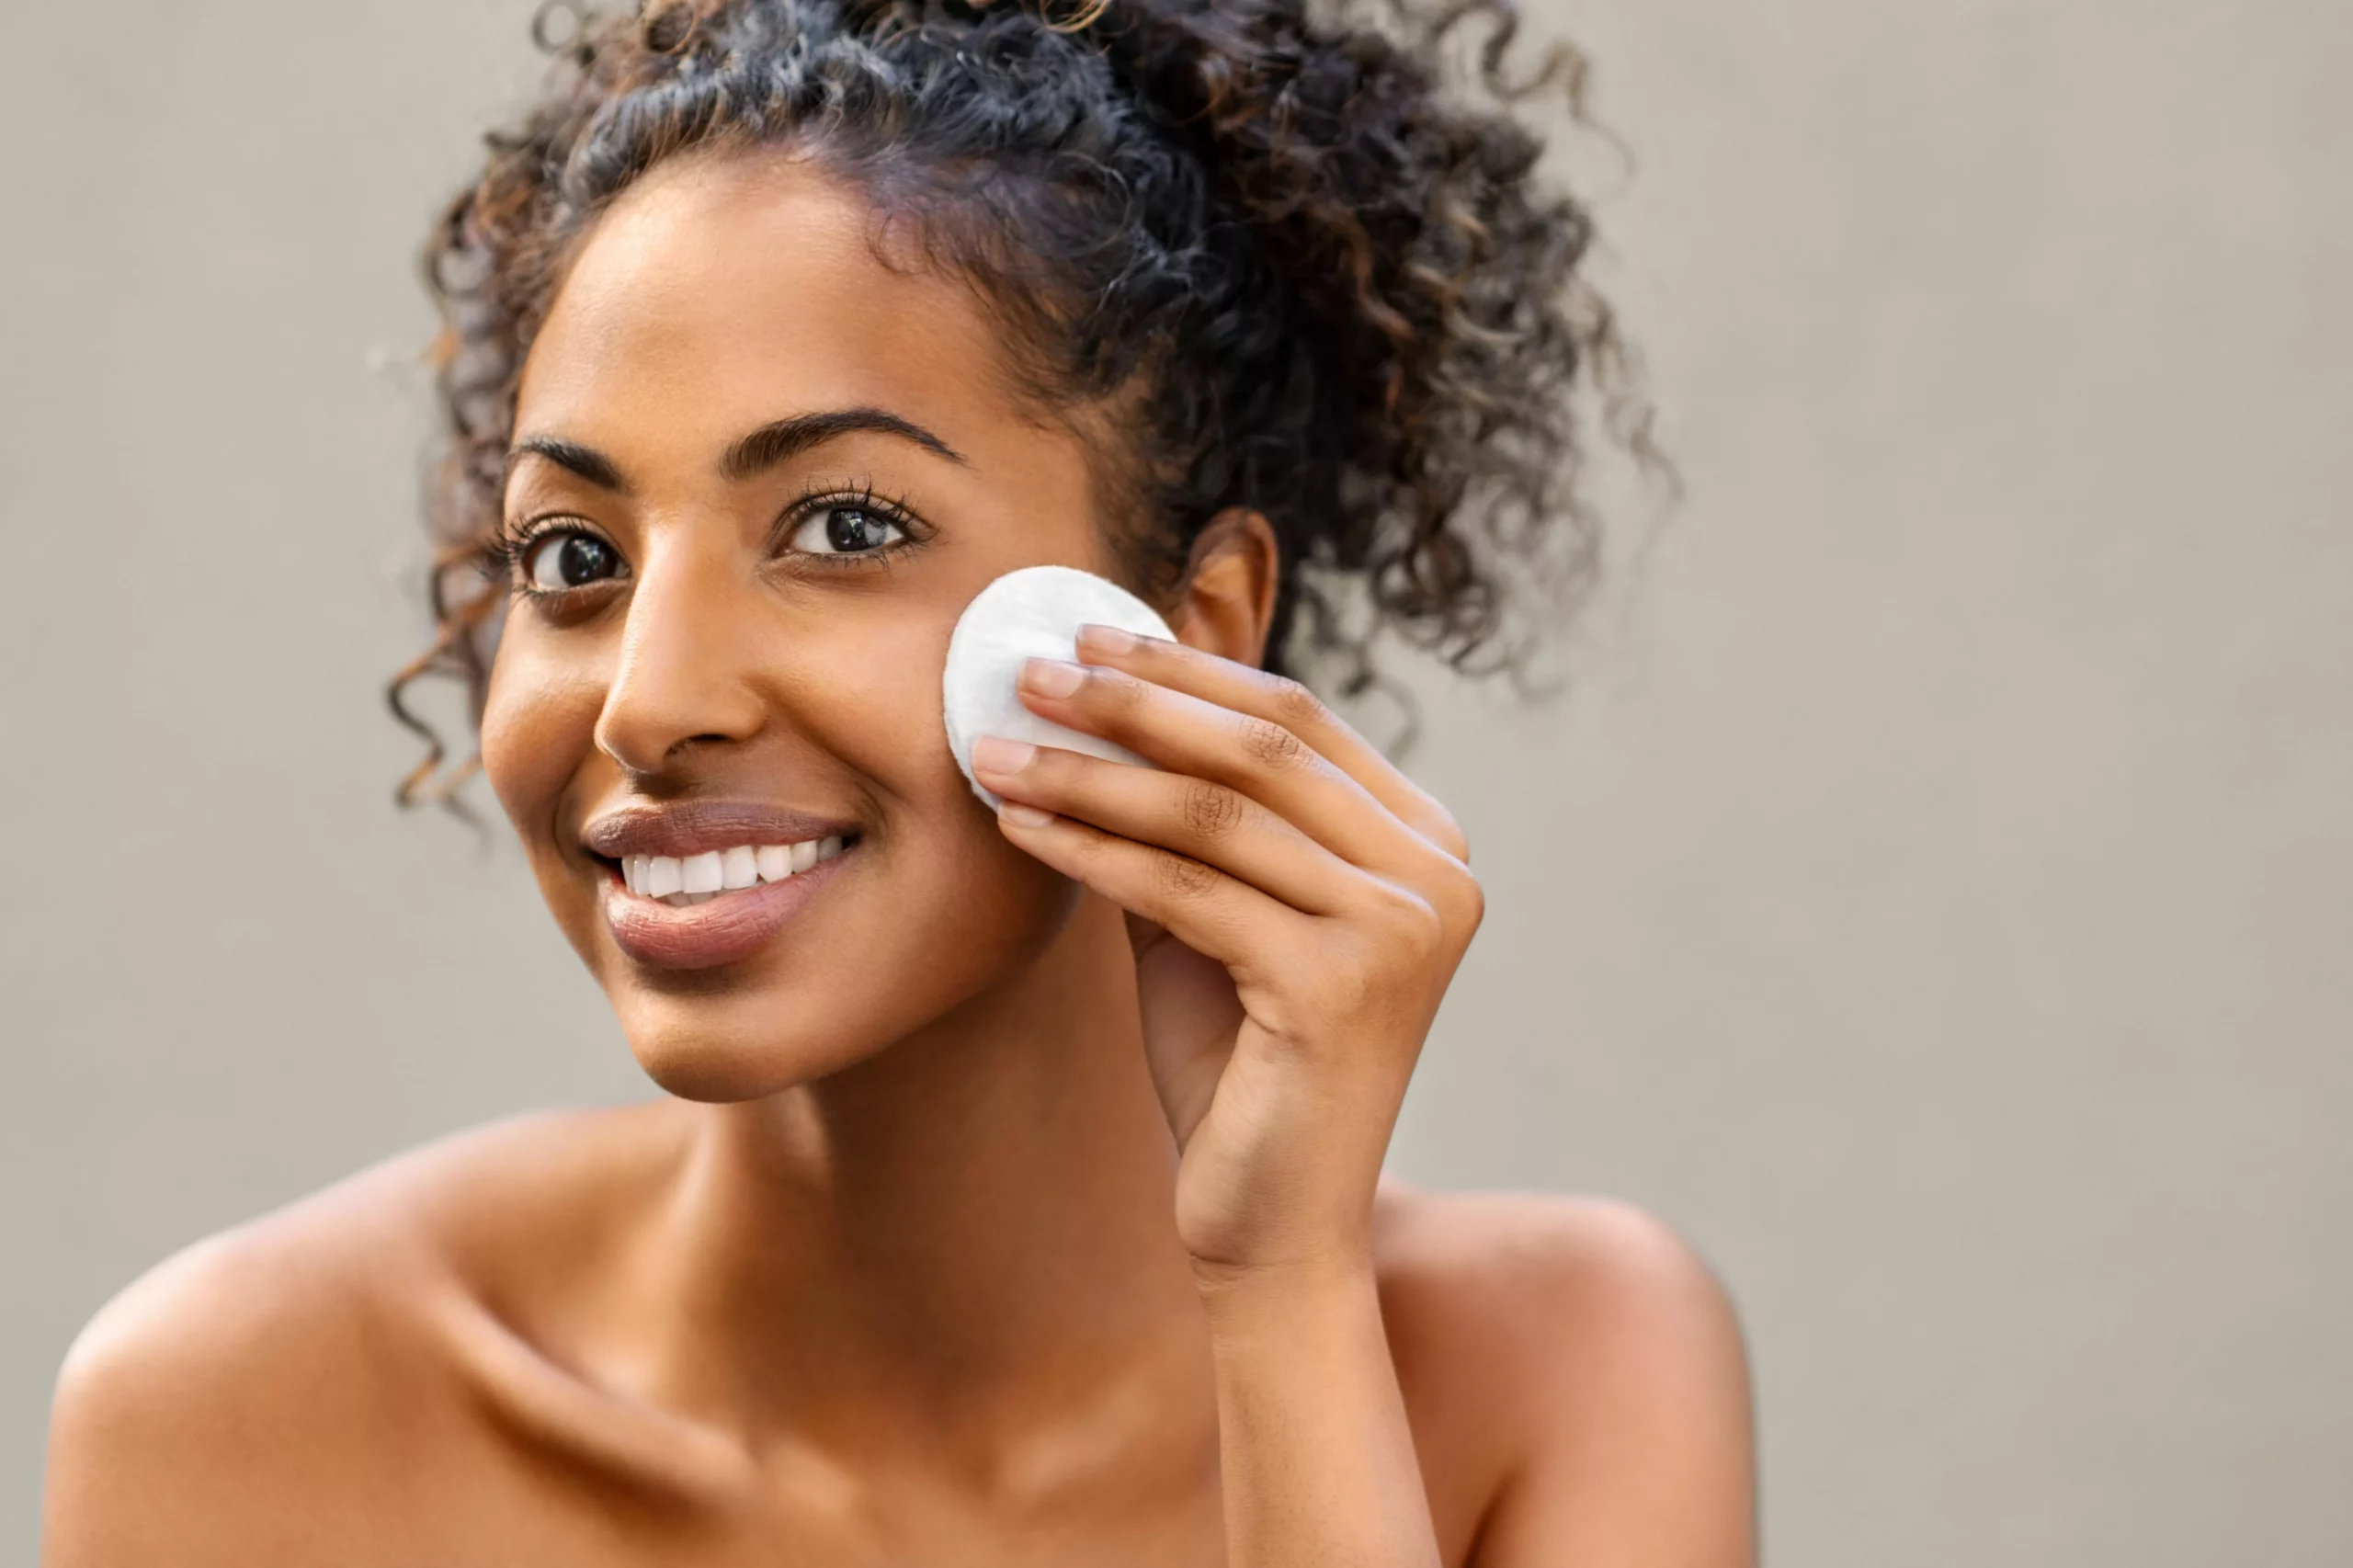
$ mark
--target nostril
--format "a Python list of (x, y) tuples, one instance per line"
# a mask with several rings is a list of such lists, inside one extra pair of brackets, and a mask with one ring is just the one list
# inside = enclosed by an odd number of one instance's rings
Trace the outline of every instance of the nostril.
[(626, 725), (599, 724), (595, 735), (597, 745), (632, 776), (641, 778), (655, 778), (671, 772), (699, 754), (710, 749), (733, 745), (745, 737), (718, 733), (695, 733), (662, 744), (656, 736), (633, 733)]
[(594, 732), (596, 745), (628, 771), (642, 778), (665, 774), (710, 746), (749, 741), (764, 728), (769, 716), (765, 693), (754, 676), (756, 660), (752, 650), (735, 651), (730, 640), (706, 634), (680, 635), (676, 626), (627, 642), (604, 696)]

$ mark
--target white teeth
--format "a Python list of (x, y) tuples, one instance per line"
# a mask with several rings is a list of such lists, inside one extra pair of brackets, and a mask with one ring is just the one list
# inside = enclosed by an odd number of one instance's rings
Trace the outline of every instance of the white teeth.
[(738, 846), (686, 857), (631, 856), (621, 858), (621, 870), (625, 885), (631, 892), (684, 908), (763, 882), (782, 881), (840, 855), (846, 846), (844, 836), (835, 835), (788, 845)]

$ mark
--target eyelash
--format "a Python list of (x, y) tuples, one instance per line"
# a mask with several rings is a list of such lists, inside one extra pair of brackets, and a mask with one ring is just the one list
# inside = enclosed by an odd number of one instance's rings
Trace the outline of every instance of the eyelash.
[(895, 528), (905, 537), (877, 550), (850, 553), (793, 552), (810, 563), (824, 570), (858, 570), (892, 561), (909, 548), (926, 543), (930, 530), (914, 515), (903, 499), (878, 494), (870, 481), (862, 481), (854, 488), (819, 486), (813, 482), (781, 517), (770, 535), (772, 542), (789, 539), (812, 514), (832, 507), (851, 508), (870, 512)]
[[(769, 534), (772, 543), (787, 539), (813, 513), (831, 506), (852, 507), (874, 513), (905, 537), (874, 551), (846, 553), (791, 552), (824, 570), (859, 570), (891, 559), (928, 539), (928, 531), (901, 499), (879, 494), (868, 481), (854, 489), (820, 486), (813, 482), (780, 517)], [(512, 597), (547, 600), (563, 598), (584, 589), (546, 589), (531, 586), (525, 579), (524, 567), (533, 548), (552, 534), (576, 532), (604, 538), (582, 518), (560, 514), (522, 521), (502, 519), (485, 548), (486, 564), (494, 574), (505, 576)]]
[(491, 575), (504, 577), (512, 596), (519, 597), (558, 597), (554, 591), (531, 588), (523, 579), (523, 570), (530, 550), (548, 535), (564, 532), (591, 532), (581, 520), (556, 515), (518, 522), (503, 518), (484, 549), (484, 567)]

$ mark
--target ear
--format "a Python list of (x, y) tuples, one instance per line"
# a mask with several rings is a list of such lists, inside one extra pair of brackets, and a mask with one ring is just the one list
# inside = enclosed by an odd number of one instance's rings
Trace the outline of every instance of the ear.
[(1216, 515), (1194, 543), (1180, 598), (1169, 618), (1181, 643), (1255, 667), (1262, 666), (1279, 584), (1280, 554), (1271, 526), (1258, 511), (1235, 506)]

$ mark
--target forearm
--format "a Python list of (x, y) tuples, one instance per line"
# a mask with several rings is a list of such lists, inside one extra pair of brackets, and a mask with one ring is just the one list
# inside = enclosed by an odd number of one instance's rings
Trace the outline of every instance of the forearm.
[(1426, 1494), (1369, 1263), (1319, 1272), (1240, 1273), (1204, 1277), (1201, 1290), (1211, 1330), (1221, 1427), (1222, 1468), (1229, 1568), (1438, 1568), (1439, 1559)]

